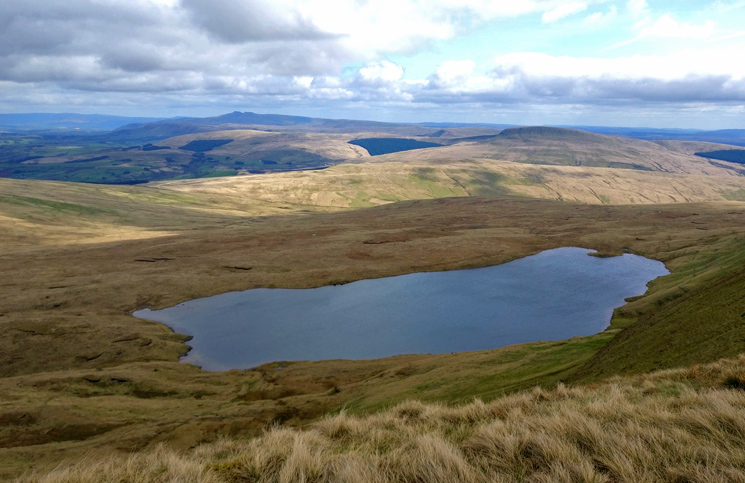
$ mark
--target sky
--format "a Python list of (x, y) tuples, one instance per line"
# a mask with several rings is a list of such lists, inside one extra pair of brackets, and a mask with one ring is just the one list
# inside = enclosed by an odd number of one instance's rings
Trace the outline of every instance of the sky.
[(568, 0), (5, 0), (0, 3), (0, 113), (69, 112), (161, 117), (218, 115), (236, 110), (321, 117), (404, 122), (433, 122), (629, 126), (712, 129), (745, 128), (745, 0)]

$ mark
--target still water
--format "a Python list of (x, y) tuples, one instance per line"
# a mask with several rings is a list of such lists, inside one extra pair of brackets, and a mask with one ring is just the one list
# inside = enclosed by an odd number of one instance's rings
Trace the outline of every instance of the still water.
[(669, 273), (661, 262), (630, 254), (611, 258), (588, 257), (590, 250), (570, 247), (551, 250), (500, 265), (475, 269), (410, 274), (310, 289), (259, 289), (227, 293), (190, 301), (162, 310), (143, 310), (133, 313), (136, 317), (162, 322), (177, 332), (194, 336), (189, 344), (193, 349), (181, 360), (213, 371), (252, 367), (267, 362), (285, 360), (364, 359), (416, 353), (442, 353), (491, 349), (522, 342), (563, 339), (594, 334), (607, 328), (614, 308), (623, 305), (625, 298), (643, 294), (649, 281)]

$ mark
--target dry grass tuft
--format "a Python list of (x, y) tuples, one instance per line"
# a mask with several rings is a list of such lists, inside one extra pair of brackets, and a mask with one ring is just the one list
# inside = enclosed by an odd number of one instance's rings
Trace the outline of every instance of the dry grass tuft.
[(83, 461), (72, 467), (61, 468), (43, 476), (27, 477), (31, 480), (47, 483), (61, 483), (66, 482), (87, 483), (114, 482), (174, 482), (184, 483), (197, 482), (208, 483), (224, 481), (217, 472), (209, 469), (200, 460), (187, 458), (172, 451), (161, 445), (151, 452), (139, 454), (126, 459), (115, 458), (99, 461)]
[(736, 359), (635, 377), (617, 378), (603, 384), (579, 387), (558, 386), (552, 390), (536, 389), (484, 403), (478, 400), (458, 408), (410, 401), (366, 417), (353, 417), (342, 411), (302, 430), (275, 427), (267, 430), (263, 436), (248, 440), (223, 440), (180, 454), (159, 446), (155, 451), (99, 462), (89, 462), (43, 474), (28, 475), (19, 481), (31, 482), (152, 481), (345, 482), (545, 482), (686, 481), (719, 482), (745, 481), (745, 391), (730, 382), (745, 377), (745, 355)]

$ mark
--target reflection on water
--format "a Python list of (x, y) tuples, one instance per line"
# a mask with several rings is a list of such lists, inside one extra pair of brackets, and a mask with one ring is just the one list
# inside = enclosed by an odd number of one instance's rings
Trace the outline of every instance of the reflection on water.
[(194, 336), (189, 344), (193, 349), (181, 360), (212, 370), (253, 367), (262, 363), (281, 360), (363, 359), (414, 353), (442, 353), (491, 349), (522, 342), (564, 339), (598, 333), (607, 327), (614, 308), (623, 305), (625, 298), (643, 294), (649, 281), (668, 272), (662, 263), (631, 254), (610, 258), (589, 257), (590, 250), (578, 248), (559, 248), (497, 266), (444, 272), (418, 273), (310, 289), (258, 289), (228, 293), (190, 301), (159, 311), (140, 310), (134, 316), (164, 323), (177, 332)]

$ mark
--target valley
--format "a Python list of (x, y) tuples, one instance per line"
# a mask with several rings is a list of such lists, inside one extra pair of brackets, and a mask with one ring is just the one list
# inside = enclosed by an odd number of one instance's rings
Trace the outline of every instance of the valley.
[[(605, 391), (611, 376), (633, 394), (648, 380), (650, 393), (666, 397), (665, 388), (679, 384), (683, 391), (721, 391), (727, 379), (745, 380), (740, 355), (745, 349), (742, 327), (745, 308), (745, 176), (739, 163), (696, 156), (705, 151), (738, 150), (736, 146), (673, 140), (646, 141), (557, 128), (485, 128), (331, 124), (310, 119), (296, 125), (201, 125), (187, 122), (165, 134), (163, 121), (121, 131), (139, 142), (138, 148), (89, 146), (82, 152), (49, 152), (21, 165), (35, 173), (83, 164), (100, 175), (95, 163), (121, 162), (176, 178), (201, 153), (198, 167), (215, 161), (213, 174), (229, 166), (235, 176), (165, 179), (135, 185), (90, 183), (37, 179), (0, 179), (0, 285), (0, 326), (6, 336), (0, 343), (0, 477), (17, 476), (28, 470), (48, 471), (63, 462), (128, 455), (134, 451), (173, 451), (191, 455), (200, 444), (236, 445), (262, 435), (268, 427), (288, 432), (364, 415), (374, 420), (400, 402), (399, 411), (429, 412), (409, 400), (441, 404), (448, 419), (475, 399), (498, 406), (540, 392), (552, 401), (565, 385), (572, 391)], [(433, 355), (404, 355), (374, 360), (278, 361), (251, 369), (212, 373), (178, 362), (189, 341), (163, 325), (131, 317), (135, 309), (162, 308), (195, 298), (260, 287), (307, 288), (403, 274), (490, 266), (567, 245), (593, 249), (601, 255), (638, 254), (665, 263), (671, 274), (651, 282), (648, 292), (616, 310), (609, 329), (593, 336), (516, 345), (494, 350)], [(441, 145), (372, 156), (352, 140), (394, 137)], [(233, 471), (210, 460), (211, 469), (224, 477)]]

